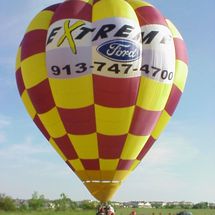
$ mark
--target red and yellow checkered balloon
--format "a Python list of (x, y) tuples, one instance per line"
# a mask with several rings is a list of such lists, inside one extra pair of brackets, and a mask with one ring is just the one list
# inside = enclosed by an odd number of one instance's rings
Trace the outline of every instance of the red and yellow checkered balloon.
[(171, 22), (163, 17), (155, 7), (141, 0), (70, 0), (49, 7), (40, 12), (32, 21), (28, 27), (18, 51), (16, 69), (16, 79), (21, 98), (31, 118), (47, 139), (84, 184), (94, 197), (101, 201), (110, 200), (123, 181), (136, 167), (159, 136), (172, 116), (183, 91), (187, 75), (187, 55), (185, 45), (180, 34)]

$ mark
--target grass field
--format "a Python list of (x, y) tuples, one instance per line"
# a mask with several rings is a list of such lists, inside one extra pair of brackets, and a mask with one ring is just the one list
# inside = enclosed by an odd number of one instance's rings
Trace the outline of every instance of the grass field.
[[(0, 215), (95, 215), (95, 211), (93, 210), (79, 210), (77, 211), (73, 211), (57, 212), (51, 211), (31, 212), (27, 211), (25, 212), (6, 212), (0, 211)], [(175, 214), (182, 210), (180, 209), (136, 209), (137, 215), (177, 215)], [(192, 215), (215, 215), (215, 210), (206, 209), (206, 210), (201, 209), (199, 210), (195, 209), (197, 210), (188, 210), (190, 211), (194, 214)], [(117, 215), (128, 215), (131, 213), (132, 209), (117, 209), (116, 214)]]

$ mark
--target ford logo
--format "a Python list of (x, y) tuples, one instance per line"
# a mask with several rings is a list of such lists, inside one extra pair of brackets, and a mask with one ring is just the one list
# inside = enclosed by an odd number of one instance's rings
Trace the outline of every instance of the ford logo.
[(121, 62), (131, 62), (137, 60), (139, 57), (140, 59), (140, 49), (136, 43), (132, 41), (123, 39), (115, 39), (117, 40), (112, 40), (104, 43), (97, 47), (97, 51), (103, 56), (111, 60)]

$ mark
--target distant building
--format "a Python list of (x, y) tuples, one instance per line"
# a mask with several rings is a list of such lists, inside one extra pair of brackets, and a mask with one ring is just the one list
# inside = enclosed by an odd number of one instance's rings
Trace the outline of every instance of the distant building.
[(147, 202), (144, 204), (144, 208), (152, 208), (152, 207), (151, 203)]
[(150, 202), (138, 201), (133, 201), (129, 202), (125, 202), (123, 205), (125, 206), (123, 207), (138, 208), (152, 208), (152, 206)]
[(214, 209), (215, 209), (215, 203), (208, 203), (208, 207)]

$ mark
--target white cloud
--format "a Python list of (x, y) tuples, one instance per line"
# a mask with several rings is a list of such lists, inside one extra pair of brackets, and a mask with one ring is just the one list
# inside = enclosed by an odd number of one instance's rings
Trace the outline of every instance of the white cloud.
[(8, 117), (2, 116), (0, 114), (0, 144), (5, 143), (7, 139), (5, 131), (4, 131), (11, 123), (10, 119)]
[(5, 142), (6, 141), (6, 137), (4, 133), (0, 131), (0, 144)]
[(146, 158), (142, 161), (149, 166), (155, 167), (156, 166), (158, 167), (168, 165), (178, 165), (186, 162), (191, 161), (197, 157), (199, 153), (198, 149), (191, 144), (193, 143), (189, 141), (191, 140), (186, 138), (181, 136), (182, 135), (177, 135), (168, 137), (168, 133), (165, 134), (167, 135), (163, 137), (155, 143), (155, 144), (151, 149), (151, 153), (149, 150), (149, 155), (146, 155)]
[(10, 119), (8, 117), (2, 116), (0, 114), (0, 129), (4, 128), (10, 125), (11, 123)]
[(2, 159), (19, 162), (19, 161), (22, 162), (22, 159), (29, 159), (29, 161), (35, 156), (40, 155), (44, 153), (48, 153), (49, 151), (47, 147), (45, 145), (45, 147), (41, 144), (37, 144), (32, 142), (35, 141), (30, 137), (26, 137), (23, 142), (24, 143), (11, 144), (5, 145), (4, 148), (1, 149), (0, 154), (1, 159)]

